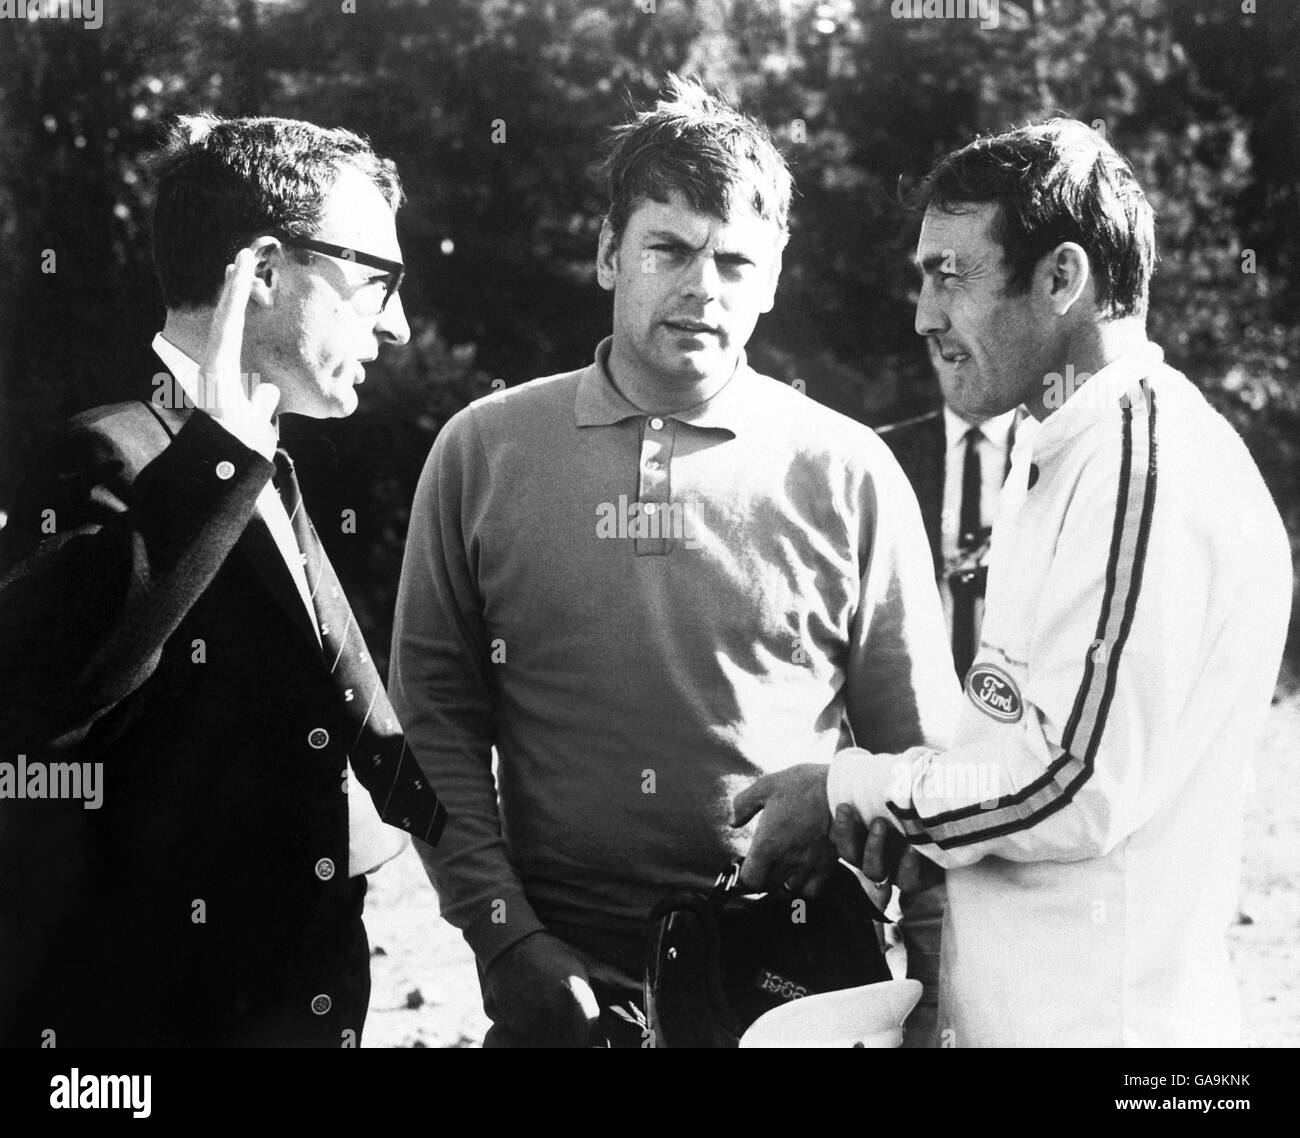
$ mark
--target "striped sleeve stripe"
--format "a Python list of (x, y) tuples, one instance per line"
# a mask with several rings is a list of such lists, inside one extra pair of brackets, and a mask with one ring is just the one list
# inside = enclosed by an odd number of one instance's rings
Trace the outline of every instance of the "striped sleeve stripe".
[(1122, 449), (1120, 475), (1102, 605), (1094, 639), (1085, 656), (1082, 678), (1057, 755), (1040, 777), (1018, 790), (986, 805), (977, 803), (939, 814), (922, 816), (913, 808), (887, 804), (910, 839), (919, 846), (932, 842), (943, 848), (967, 845), (1030, 827), (1064, 807), (1090, 776), (1115, 689), (1118, 664), (1132, 624), (1141, 587), (1156, 492), (1157, 472), (1155, 396), (1145, 378), (1139, 385), (1147, 420), (1145, 431), (1134, 432), (1133, 403), (1127, 394), (1121, 401)]

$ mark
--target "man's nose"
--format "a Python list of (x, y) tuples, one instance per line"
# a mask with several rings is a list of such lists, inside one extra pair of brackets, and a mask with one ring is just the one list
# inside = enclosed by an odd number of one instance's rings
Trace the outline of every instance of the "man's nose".
[(929, 275), (923, 278), (917, 303), (914, 326), (915, 331), (922, 336), (931, 336), (947, 331), (949, 325), (945, 314), (936, 297), (936, 290)]
[(719, 288), (719, 276), (715, 259), (710, 255), (702, 254), (691, 258), (682, 286), (683, 296), (689, 298), (697, 298), (707, 302), (717, 296)]
[(381, 312), (376, 325), (376, 334), (381, 341), (398, 345), (405, 345), (410, 340), (410, 329), (405, 315), (400, 293), (395, 293)]

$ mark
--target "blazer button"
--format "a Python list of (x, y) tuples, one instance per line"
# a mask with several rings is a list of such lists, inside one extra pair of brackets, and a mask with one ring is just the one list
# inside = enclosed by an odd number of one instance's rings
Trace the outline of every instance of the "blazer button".
[(320, 858), (315, 866), (315, 875), (322, 881), (329, 881), (335, 875), (335, 866), (333, 860), (327, 857)]
[(327, 1014), (330, 1010), (332, 1006), (332, 1001), (329, 995), (325, 994), (318, 994), (311, 1000), (311, 1011), (318, 1016)]
[(324, 728), (317, 728), (310, 731), (307, 738), (309, 745), (314, 749), (322, 749), (329, 743), (329, 734)]
[(235, 467), (233, 463), (227, 460), (223, 460), (218, 462), (215, 468), (215, 473), (218, 479), (225, 481), (231, 479), (235, 473)]

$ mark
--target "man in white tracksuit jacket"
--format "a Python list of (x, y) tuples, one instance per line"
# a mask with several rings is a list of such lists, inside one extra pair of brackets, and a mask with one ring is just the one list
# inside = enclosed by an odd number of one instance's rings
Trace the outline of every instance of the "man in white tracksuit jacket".
[(1065, 119), (977, 141), (940, 161), (922, 189), (927, 209), (916, 256), (924, 278), (915, 322), (965, 374), (962, 409), (992, 415), (1023, 403), (1037, 422), (1019, 434), (993, 538), (981, 645), (967, 675), (953, 748), (882, 755), (855, 749), (760, 780), (737, 800), (738, 814), (765, 805), (755, 846), (765, 858), (836, 817), (832, 832), (843, 856), (860, 861), (867, 822), (865, 870), (879, 877), (889, 827), (947, 872), (948, 904), (942, 943), (940, 1042), (950, 1046), (1202, 1046), (1240, 1043), (1239, 1002), (1224, 935), (1236, 908), (1245, 779), (1276, 679), (1291, 605), (1291, 566), (1288, 539), (1268, 491), (1238, 436), (1145, 336), (1147, 284), (1154, 259), (1153, 217), (1129, 167), (1099, 134)]

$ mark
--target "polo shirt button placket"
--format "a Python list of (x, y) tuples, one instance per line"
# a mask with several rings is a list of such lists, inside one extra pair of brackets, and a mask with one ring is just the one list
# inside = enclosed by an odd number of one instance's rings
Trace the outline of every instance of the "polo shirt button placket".
[(635, 549), (638, 556), (651, 555), (666, 555), (671, 547), (669, 540), (673, 535), (663, 530), (669, 516), (656, 517), (662, 507), (667, 506), (669, 499), (669, 464), (672, 442), (672, 432), (666, 429), (665, 419), (656, 416), (649, 419), (641, 445), (638, 485), (638, 497), (644, 517), (654, 525), (652, 532), (658, 533), (658, 537), (636, 538)]

